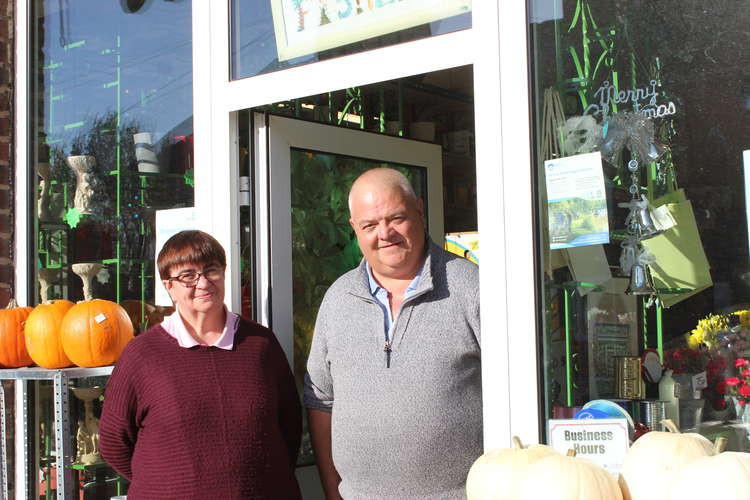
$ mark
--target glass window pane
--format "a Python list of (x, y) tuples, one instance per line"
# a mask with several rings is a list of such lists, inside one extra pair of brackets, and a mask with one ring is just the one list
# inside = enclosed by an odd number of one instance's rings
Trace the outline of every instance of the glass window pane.
[[(30, 17), (29, 166), (32, 205), (30, 255), (34, 270), (29, 301), (32, 306), (44, 300), (64, 298), (75, 302), (89, 297), (117, 301), (127, 310), (137, 333), (159, 322), (173, 308), (154, 305), (154, 290), (159, 280), (154, 275), (155, 214), (158, 210), (193, 206), (192, 5), (190, 1), (151, 0), (147, 1), (41, 0), (30, 3)], [(102, 411), (99, 399), (87, 402), (79, 390), (68, 393), (70, 428), (64, 430), (72, 446), (72, 467), (65, 470), (69, 492), (92, 498), (107, 498), (124, 492), (125, 482), (103, 462), (92, 465), (80, 464), (80, 422), (89, 421), (88, 415)], [(29, 411), (40, 427), (30, 429), (29, 471), (28, 483), (47, 499), (56, 494), (55, 467), (56, 446), (52, 416), (54, 407), (51, 382), (29, 382)], [(107, 379), (81, 378), (74, 382), (75, 387), (104, 386)]]
[[(736, 397), (738, 389), (750, 395), (750, 381), (734, 363), (750, 355), (748, 260), (748, 191), (744, 182), (750, 163), (750, 142), (747, 137), (750, 90), (745, 53), (747, 15), (733, 4), (677, 1), (632, 3), (581, 0), (558, 2), (548, 12), (532, 1), (531, 20), (536, 164), (538, 183), (540, 274), (545, 417), (570, 417), (592, 400), (612, 399), (629, 412), (635, 424), (658, 429), (652, 415), (660, 414), (665, 392), (658, 389), (663, 369), (671, 369), (679, 387), (677, 404), (667, 404), (666, 414), (679, 419), (680, 428), (696, 430), (711, 438), (727, 434), (730, 450), (750, 451), (750, 426)], [(653, 368), (629, 376), (626, 366), (639, 363), (647, 368), (653, 358)], [(693, 376), (705, 373), (705, 385)], [(737, 386), (725, 382), (739, 376)]]
[(37, 181), (35, 223), (37, 239), (33, 262), (37, 262), (39, 285), (32, 302), (55, 298), (79, 300), (84, 298), (80, 264), (90, 263), (98, 269), (90, 287), (94, 297), (115, 300), (126, 306), (139, 330), (156, 322), (161, 314), (154, 309), (154, 219), (156, 210), (193, 205), (193, 163), (191, 3), (166, 1), (138, 2), (102, 2), (90, 0), (62, 3), (55, 1), (34, 2), (33, 18), (31, 117), (31, 168)]
[(441, 0), (430, 2), (430, 7), (424, 7), (425, 2), (384, 0), (234, 0), (231, 5), (231, 79), (238, 79), (340, 56), (451, 32), (471, 27), (471, 0)]

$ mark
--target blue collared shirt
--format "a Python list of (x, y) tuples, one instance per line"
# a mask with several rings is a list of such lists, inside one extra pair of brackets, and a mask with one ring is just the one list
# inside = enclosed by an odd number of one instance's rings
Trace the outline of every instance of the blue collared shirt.
[[(388, 291), (380, 286), (374, 278), (370, 265), (366, 261), (366, 267), (371, 294), (383, 311), (384, 319), (385, 334), (388, 341), (392, 341), (392, 329), (394, 324), (390, 308), (390, 304), (388, 298)], [(407, 288), (404, 293), (404, 302), (416, 292), (424, 267), (424, 261), (415, 276)]]

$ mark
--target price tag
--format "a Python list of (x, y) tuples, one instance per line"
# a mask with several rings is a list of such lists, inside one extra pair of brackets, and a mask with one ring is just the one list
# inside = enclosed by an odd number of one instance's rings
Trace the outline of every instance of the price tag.
[(94, 317), (94, 319), (97, 323), (101, 323), (107, 319), (107, 316), (103, 313), (99, 313), (98, 315)]
[(705, 371), (692, 376), (692, 382), (693, 390), (697, 391), (705, 388), (708, 386), (706, 373)]

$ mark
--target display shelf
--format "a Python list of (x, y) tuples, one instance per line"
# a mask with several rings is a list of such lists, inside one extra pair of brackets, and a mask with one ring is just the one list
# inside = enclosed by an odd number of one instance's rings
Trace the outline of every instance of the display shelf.
[[(75, 488), (73, 463), (74, 455), (69, 417), (69, 385), (71, 380), (94, 377), (107, 376), (112, 373), (113, 365), (91, 368), (74, 367), (54, 370), (37, 367), (27, 367), (11, 369), (0, 369), (0, 380), (13, 380), (24, 401), (24, 406), (21, 410), (26, 418), (28, 414), (29, 389), (28, 382), (32, 381), (53, 380), (55, 446), (54, 462), (57, 472), (56, 486), (58, 499), (71, 499), (79, 497)], [(0, 384), (0, 402), (3, 406), (1, 423), (2, 445), (0, 449), (2, 456), (2, 488), (3, 498), (8, 498), (6, 431), (5, 410), (4, 406), (5, 396), (2, 384)], [(15, 467), (23, 467), (23, 477), (29, 478), (29, 468), (30, 446), (35, 441), (31, 438), (28, 419), (23, 417), (23, 436), (16, 436), (15, 443), (24, 447), (22, 463), (17, 463)], [(22, 498), (30, 498), (34, 495), (27, 480), (23, 485), (16, 484), (16, 494)]]

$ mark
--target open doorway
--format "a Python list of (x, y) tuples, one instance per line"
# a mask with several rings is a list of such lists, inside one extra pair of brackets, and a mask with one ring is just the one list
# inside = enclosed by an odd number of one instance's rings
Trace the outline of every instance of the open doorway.
[[(362, 257), (348, 222), (347, 195), (352, 182), (363, 171), (380, 165), (400, 169), (410, 180), (426, 204), (430, 237), (443, 246), (447, 233), (477, 233), (476, 175), (474, 128), (473, 74), (471, 65), (285, 101), (243, 111), (239, 120), (240, 187), (247, 192), (240, 208), (242, 267), (242, 313), (272, 327), (287, 352), (301, 392), (317, 311), (326, 289), (335, 279), (358, 264)], [(299, 461), (301, 468), (314, 464), (309, 438), (305, 435)], [(477, 251), (470, 256), (477, 261)]]

